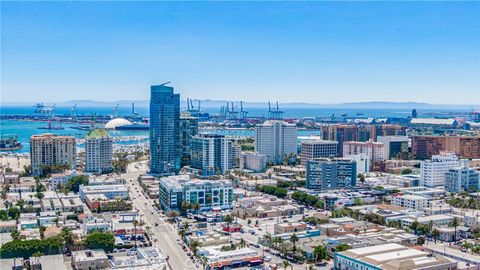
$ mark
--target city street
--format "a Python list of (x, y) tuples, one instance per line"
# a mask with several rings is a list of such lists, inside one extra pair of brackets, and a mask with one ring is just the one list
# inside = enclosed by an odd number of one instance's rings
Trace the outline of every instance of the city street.
[[(141, 216), (141, 220), (145, 222), (146, 226), (150, 226), (153, 237), (157, 240), (152, 242), (155, 247), (159, 248), (163, 255), (168, 256), (171, 269), (198, 269), (191, 260), (177, 243), (177, 234), (172, 225), (165, 222), (157, 211), (153, 205), (153, 201), (145, 196), (137, 180), (141, 174), (145, 174), (147, 170), (144, 162), (140, 163), (134, 163), (129, 165), (125, 176), (127, 188), (129, 188), (134, 209), (138, 210)], [(154, 225), (158, 223), (158, 227)]]

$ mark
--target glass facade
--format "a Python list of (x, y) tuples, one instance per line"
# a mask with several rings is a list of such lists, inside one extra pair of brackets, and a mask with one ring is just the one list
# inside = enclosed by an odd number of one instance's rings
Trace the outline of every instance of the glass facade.
[(151, 86), (150, 115), (150, 172), (153, 174), (165, 175), (177, 173), (180, 169), (180, 132), (179, 128), (180, 122), (180, 94), (174, 94), (173, 87), (162, 85)]

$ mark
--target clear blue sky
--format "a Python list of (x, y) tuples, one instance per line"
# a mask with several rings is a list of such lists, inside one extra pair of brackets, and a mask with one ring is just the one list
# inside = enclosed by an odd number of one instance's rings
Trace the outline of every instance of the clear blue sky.
[(271, 2), (267, 3), (225, 2), (191, 3), (141, 2), (1, 2), (1, 102), (57, 102), (75, 99), (87, 99), (107, 101), (122, 99), (149, 99), (149, 85), (170, 80), (183, 97), (255, 101), (274, 100), (286, 102), (336, 103), (359, 101), (413, 101), (443, 104), (480, 104), (480, 2), (342, 2)]

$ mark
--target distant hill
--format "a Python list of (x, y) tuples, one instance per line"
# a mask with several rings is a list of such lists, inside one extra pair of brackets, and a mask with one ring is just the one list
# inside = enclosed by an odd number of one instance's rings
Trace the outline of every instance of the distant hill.
[(416, 102), (387, 102), (377, 101), (373, 101), (371, 102), (360, 102), (344, 103), (340, 104), (341, 107), (356, 108), (365, 108), (388, 109), (404, 109), (409, 108), (414, 109), (412, 108), (421, 109), (430, 108), (434, 107), (432, 104)]
[[(466, 109), (468, 110), (479, 105), (449, 105), (433, 104), (418, 102), (396, 102), (373, 101), (369, 102), (353, 102), (337, 104), (320, 104), (297, 102), (293, 102), (279, 103), (280, 109), (293, 108), (339, 108), (362, 109)], [(114, 107), (117, 103), (121, 107), (129, 107), (133, 102), (137, 108), (149, 108), (149, 100), (123, 100), (111, 101), (79, 100), (71, 100), (69, 101), (55, 103), (57, 107), (72, 107), (75, 103), (79, 107)], [(201, 108), (219, 108), (226, 105), (228, 101), (230, 107), (231, 105), (232, 101), (237, 108), (240, 106), (240, 101), (202, 99), (204, 100), (200, 100)], [(268, 108), (268, 102), (243, 102), (243, 108)], [(33, 103), (2, 103), (2, 106), (33, 106)], [(187, 100), (181, 100), (181, 108), (187, 108)], [(198, 106), (198, 99), (193, 99), (194, 108)], [(271, 102), (272, 108), (276, 106), (276, 102)], [(50, 105), (54, 103), (46, 102), (45, 105)]]

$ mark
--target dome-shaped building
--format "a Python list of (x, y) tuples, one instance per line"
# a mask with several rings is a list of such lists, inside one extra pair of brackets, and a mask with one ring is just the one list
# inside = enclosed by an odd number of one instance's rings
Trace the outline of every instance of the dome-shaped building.
[(105, 124), (105, 129), (115, 129), (120, 126), (132, 125), (130, 124), (133, 124), (129, 121), (123, 118), (116, 118), (111, 120)]

